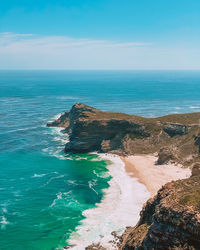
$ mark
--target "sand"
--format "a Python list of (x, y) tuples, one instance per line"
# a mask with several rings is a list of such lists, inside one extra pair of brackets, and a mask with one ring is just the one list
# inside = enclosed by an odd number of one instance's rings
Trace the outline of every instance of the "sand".
[(187, 168), (182, 168), (182, 166), (180, 165), (176, 165), (171, 163), (166, 165), (156, 165), (157, 157), (156, 157), (152, 155), (134, 155), (136, 156), (121, 157), (122, 160), (125, 164), (125, 168), (128, 174), (132, 177), (137, 178), (139, 182), (145, 185), (147, 189), (150, 193), (152, 198), (155, 195), (159, 189), (165, 184), (173, 180), (175, 180), (187, 178), (191, 175), (191, 170)]
[[(77, 250), (82, 250), (93, 243), (99, 244), (108, 250), (114, 250), (118, 249), (117, 244), (118, 241), (113, 233), (114, 230), (116, 234), (120, 235), (123, 233), (127, 226), (134, 226), (138, 221), (140, 217), (140, 212), (144, 203), (149, 199), (150, 195), (145, 186), (136, 179), (130, 177), (125, 170), (124, 163), (119, 156), (108, 154), (99, 154), (100, 159), (108, 162), (107, 168), (108, 170), (107, 176), (112, 176), (108, 183), (109, 187), (103, 190), (104, 192), (104, 196), (100, 203), (97, 203), (95, 207), (83, 211), (82, 215), (85, 217), (82, 221), (80, 225), (78, 225), (68, 242), (72, 245), (77, 245), (72, 249)], [(90, 187), (96, 194), (95, 187), (95, 183)]]

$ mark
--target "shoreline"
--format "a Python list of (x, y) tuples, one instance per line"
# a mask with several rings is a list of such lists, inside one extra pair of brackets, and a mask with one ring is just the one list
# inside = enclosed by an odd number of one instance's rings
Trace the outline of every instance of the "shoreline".
[(160, 165), (156, 165), (157, 157), (153, 155), (132, 155), (130, 156), (124, 157), (120, 157), (121, 159), (124, 163), (127, 174), (133, 178), (137, 178), (137, 180), (145, 186), (151, 195), (151, 197), (152, 197), (157, 194), (158, 190), (164, 185), (169, 182), (187, 178), (191, 176), (191, 170), (188, 168), (183, 168), (182, 165), (173, 163), (166, 164)]
[(72, 249), (81, 250), (89, 246), (95, 246), (99, 245), (109, 250), (118, 250), (119, 236), (125, 231), (126, 227), (136, 225), (139, 219), (140, 212), (144, 203), (149, 199), (150, 195), (145, 186), (139, 182), (136, 178), (133, 178), (126, 172), (125, 165), (121, 158), (117, 155), (105, 153), (107, 154), (96, 154), (103, 160), (107, 161), (107, 169), (109, 170), (109, 174), (112, 178), (109, 182), (109, 187), (104, 190), (104, 196), (100, 203), (96, 204), (96, 208), (89, 209), (84, 211), (83, 214), (85, 217), (80, 224), (71, 235), (70, 239), (68, 241)]
[(140, 155), (121, 157), (114, 154), (109, 154), (98, 154), (100, 158), (110, 162), (107, 167), (112, 178), (109, 182), (109, 187), (104, 190), (105, 194), (101, 202), (97, 204), (95, 208), (89, 209), (84, 211), (83, 214), (85, 218), (72, 234), (70, 240), (68, 241), (72, 247), (71, 248), (76, 250), (80, 250), (89, 246), (101, 246), (109, 250), (118, 250), (119, 238), (124, 232), (127, 226), (135, 226), (139, 220), (140, 213), (144, 204), (148, 199), (153, 197), (162, 186), (171, 181), (190, 177), (192, 171), (188, 168), (184, 168), (180, 165), (173, 164), (157, 165), (155, 164), (157, 159), (154, 155)]

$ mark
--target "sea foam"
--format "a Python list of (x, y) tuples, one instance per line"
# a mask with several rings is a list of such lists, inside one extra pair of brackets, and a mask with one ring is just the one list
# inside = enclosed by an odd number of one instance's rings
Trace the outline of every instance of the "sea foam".
[(86, 218), (82, 221), (81, 225), (77, 227), (75, 232), (72, 233), (69, 241), (68, 241), (70, 245), (74, 245), (73, 249), (80, 250), (84, 249), (88, 245), (100, 243), (104, 247), (109, 250), (118, 249), (114, 237), (111, 233), (114, 231), (119, 235), (125, 230), (126, 226), (134, 226), (139, 219), (139, 214), (142, 208), (143, 204), (150, 196), (144, 185), (138, 182), (137, 179), (131, 177), (125, 172), (124, 164), (118, 156), (114, 156), (109, 154), (100, 154), (100, 157), (104, 160), (109, 161), (108, 166), (109, 174), (113, 177), (109, 182), (109, 188), (104, 190), (104, 197), (100, 204), (96, 204), (95, 208), (86, 210), (82, 213)]
[(62, 133), (63, 128), (57, 127), (53, 127), (51, 128), (46, 128), (46, 134), (50, 134), (52, 137), (52, 141), (56, 142), (56, 145), (54, 144), (46, 148), (42, 149), (43, 152), (47, 152), (50, 155), (59, 158), (61, 160), (65, 160), (66, 158), (63, 154), (63, 147), (68, 141), (69, 143), (69, 137), (67, 133)]
[(0, 219), (1, 229), (5, 229), (6, 225), (9, 224), (10, 224), (10, 223), (5, 216), (1, 216)]

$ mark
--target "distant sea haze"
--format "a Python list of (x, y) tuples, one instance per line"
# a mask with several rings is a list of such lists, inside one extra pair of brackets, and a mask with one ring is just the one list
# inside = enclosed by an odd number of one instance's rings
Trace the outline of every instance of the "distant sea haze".
[(60, 249), (76, 239), (81, 239), (78, 234), (85, 230), (80, 225), (92, 227), (90, 218), (91, 213), (87, 211), (97, 211), (100, 217), (103, 210), (101, 205), (97, 208), (97, 204), (104, 204), (102, 201), (109, 187), (113, 185), (113, 181), (120, 172), (113, 172), (112, 167), (108, 167), (108, 160), (97, 155), (82, 155), (66, 156), (62, 150), (69, 137), (59, 129), (46, 127), (46, 123), (64, 111), (69, 110), (74, 103), (81, 102), (106, 111), (122, 112), (150, 117), (160, 116), (173, 113), (200, 112), (200, 71), (194, 71), (0, 71), (0, 153), (0, 245), (5, 249), (39, 249), (43, 250)]

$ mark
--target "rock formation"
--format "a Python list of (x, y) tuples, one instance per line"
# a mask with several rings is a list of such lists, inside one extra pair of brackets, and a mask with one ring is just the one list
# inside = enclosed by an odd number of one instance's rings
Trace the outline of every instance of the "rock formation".
[(47, 124), (47, 126), (58, 126), (63, 127), (68, 134), (70, 141), (66, 144), (65, 151), (75, 153), (82, 153), (94, 151), (114, 153), (120, 155), (143, 154), (159, 152), (158, 165), (171, 160), (189, 165), (199, 159), (199, 149), (198, 122), (200, 117), (200, 113), (182, 114), (176, 114), (155, 118), (148, 118), (120, 113), (104, 112), (81, 103), (78, 103), (73, 106), (69, 112), (65, 112), (59, 119)]
[(157, 164), (160, 165), (168, 163), (170, 161), (176, 161), (177, 159), (173, 152), (174, 151), (176, 151), (172, 149), (174, 148), (166, 147), (164, 147), (160, 149), (158, 153), (158, 157)]
[(134, 228), (128, 228), (122, 236), (122, 244), (120, 248), (122, 250), (145, 249), (186, 249), (191, 250), (196, 249), (200, 249), (200, 177), (199, 173), (187, 179), (166, 184), (158, 193), (154, 198), (149, 200), (144, 207), (141, 213), (139, 222)]

